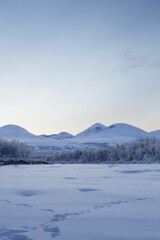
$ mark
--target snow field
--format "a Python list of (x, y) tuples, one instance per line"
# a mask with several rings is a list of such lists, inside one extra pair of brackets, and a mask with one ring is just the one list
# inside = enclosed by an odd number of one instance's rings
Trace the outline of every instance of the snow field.
[(0, 240), (45, 240), (53, 239), (68, 240), (131, 240), (160, 240), (160, 230), (159, 226), (160, 216), (160, 187), (159, 183), (160, 179), (160, 169), (159, 165), (98, 165), (88, 164), (58, 165), (52, 165), (6, 166), (0, 168)]

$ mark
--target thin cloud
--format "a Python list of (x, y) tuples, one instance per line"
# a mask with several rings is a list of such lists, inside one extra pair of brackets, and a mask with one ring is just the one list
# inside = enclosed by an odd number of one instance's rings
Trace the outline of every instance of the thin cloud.
[(124, 52), (123, 59), (124, 57), (125, 66), (122, 70), (122, 72), (127, 72), (134, 69), (139, 68), (145, 65), (146, 64), (147, 64), (149, 58), (147, 57), (149, 56), (143, 56), (136, 54), (131, 53), (133, 52), (126, 52), (125, 54)]

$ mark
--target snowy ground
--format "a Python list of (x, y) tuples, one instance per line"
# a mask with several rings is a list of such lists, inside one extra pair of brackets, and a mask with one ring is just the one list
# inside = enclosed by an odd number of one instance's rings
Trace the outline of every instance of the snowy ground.
[(160, 234), (160, 165), (83, 165), (48, 165), (10, 166), (0, 167), (0, 240), (45, 240), (53, 239), (66, 240), (160, 240)]

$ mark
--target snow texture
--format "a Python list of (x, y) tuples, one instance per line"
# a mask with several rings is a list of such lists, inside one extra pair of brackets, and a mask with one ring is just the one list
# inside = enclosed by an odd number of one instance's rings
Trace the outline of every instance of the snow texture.
[(84, 239), (89, 240), (160, 240), (160, 227), (159, 229), (160, 216), (159, 212), (160, 206), (160, 168), (158, 164), (148, 165), (86, 165), (50, 165), (10, 166), (0, 167), (0, 240), (47, 240), (56, 239), (62, 240), (66, 239), (71, 240), (80, 240)]

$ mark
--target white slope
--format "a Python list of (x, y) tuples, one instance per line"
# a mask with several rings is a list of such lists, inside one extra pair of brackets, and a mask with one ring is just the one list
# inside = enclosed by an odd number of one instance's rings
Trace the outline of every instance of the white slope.
[(74, 136), (71, 134), (66, 132), (62, 132), (58, 134), (46, 135), (44, 134), (39, 136), (41, 136), (46, 138), (55, 139), (59, 139), (59, 140), (72, 138)]
[[(80, 135), (80, 133), (78, 138), (80, 142), (81, 139), (81, 142), (96, 143), (106, 143), (110, 144), (123, 143), (129, 142), (134, 140), (144, 138), (149, 135), (148, 134), (148, 133), (141, 129), (128, 124), (121, 123), (117, 123), (105, 128), (104, 130), (98, 132), (94, 132), (94, 131), (90, 134)], [(84, 132), (85, 134), (85, 131)]]
[(128, 124), (122, 123), (117, 123), (115, 124), (114, 124), (108, 127), (107, 132), (112, 134), (113, 135), (117, 135), (129, 137), (131, 136), (134, 137), (140, 137), (145, 135), (148, 134), (147, 132), (141, 129)]
[(160, 130), (158, 130), (150, 132), (150, 137), (153, 137), (160, 138)]
[(100, 138), (109, 138), (117, 140), (115, 139), (119, 138), (124, 138), (124, 140), (128, 138), (132, 138), (139, 139), (146, 137), (148, 134), (148, 133), (141, 129), (128, 124), (120, 123), (116, 123), (118, 124), (114, 124), (108, 127), (104, 132), (97, 136)]
[(33, 134), (32, 134), (25, 129), (17, 125), (15, 125), (9, 124), (11, 125), (7, 125), (0, 127), (0, 138), (15, 139), (21, 139), (32, 138), (37, 137)]
[(99, 133), (107, 129), (107, 127), (99, 123), (97, 123), (93, 125), (80, 133), (75, 136), (75, 138), (87, 138)]

